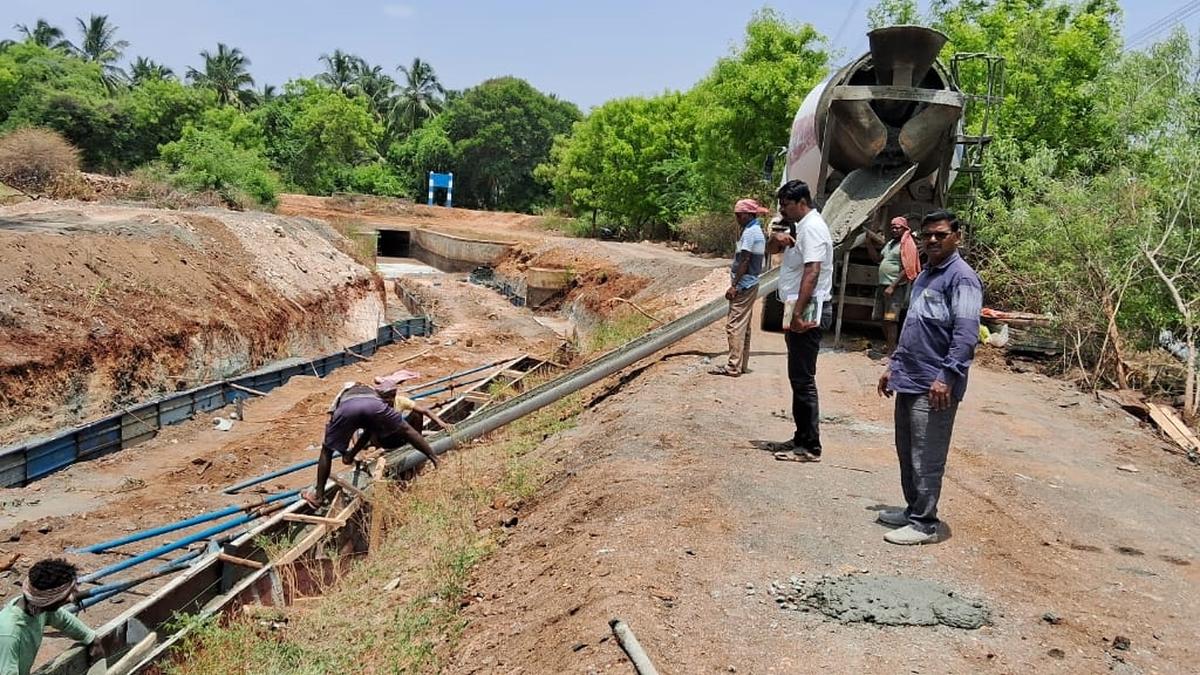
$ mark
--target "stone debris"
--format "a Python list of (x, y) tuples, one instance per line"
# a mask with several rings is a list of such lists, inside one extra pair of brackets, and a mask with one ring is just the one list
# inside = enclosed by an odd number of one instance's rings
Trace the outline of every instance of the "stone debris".
[(907, 625), (932, 626), (940, 624), (955, 628), (974, 630), (989, 624), (990, 611), (980, 602), (960, 597), (936, 583), (903, 577), (852, 574), (841, 576), (824, 575), (811, 581), (792, 576), (786, 582), (772, 581), (767, 590), (781, 609), (818, 612), (842, 623), (862, 622), (883, 625)]

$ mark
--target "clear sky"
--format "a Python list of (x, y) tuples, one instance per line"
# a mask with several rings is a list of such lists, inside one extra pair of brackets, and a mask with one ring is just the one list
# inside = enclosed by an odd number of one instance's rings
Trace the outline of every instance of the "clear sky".
[[(431, 63), (446, 87), (465, 88), (493, 76), (514, 75), (587, 109), (608, 99), (691, 87), (738, 40), (751, 13), (765, 3), (739, 0), (443, 0), (275, 0), (0, 0), (0, 34), (15, 33), (10, 26), (44, 18), (76, 37), (75, 17), (106, 13), (131, 45), (125, 56), (146, 56), (169, 65), (179, 74), (200, 63), (198, 52), (222, 42), (241, 48), (248, 58), (257, 84), (281, 84), (288, 79), (320, 72), (319, 56), (339, 47), (390, 69), (419, 57)], [(835, 42), (844, 55), (853, 56), (865, 50), (866, 10), (875, 0), (812, 1), (768, 3), (791, 19), (809, 22)], [(1200, 25), (1200, 3), (1182, 0), (1120, 0), (1126, 12), (1125, 35), (1135, 35), (1178, 9), (1196, 10), (1183, 23), (1195, 36)]]

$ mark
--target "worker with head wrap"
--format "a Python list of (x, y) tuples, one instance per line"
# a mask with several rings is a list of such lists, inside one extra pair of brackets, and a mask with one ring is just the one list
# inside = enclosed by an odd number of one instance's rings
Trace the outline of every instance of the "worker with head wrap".
[(42, 642), (44, 628), (49, 624), (68, 637), (90, 646), (90, 654), (94, 661), (104, 657), (103, 649), (94, 631), (65, 608), (74, 599), (77, 589), (77, 567), (62, 559), (46, 559), (35, 563), (30, 569), (19, 597), (9, 602), (0, 612), (0, 675), (25, 675), (29, 673)]
[(326, 426), (319, 462), (315, 489), (304, 491), (303, 498), (315, 508), (324, 503), (325, 487), (332, 469), (332, 458), (335, 453), (341, 453), (343, 464), (353, 464), (358, 453), (369, 445), (379, 448), (392, 449), (409, 444), (426, 455), (437, 466), (436, 455), (421, 433), (426, 416), (444, 430), (448, 425), (429, 408), (407, 397), (398, 394), (397, 386), (405, 378), (393, 376), (375, 378), (375, 385), (371, 386), (355, 382), (348, 382), (337, 395), (330, 409), (330, 419)]
[(869, 255), (878, 265), (878, 283), (874, 305), (873, 319), (882, 322), (886, 345), (886, 353), (890, 356), (896, 347), (902, 315), (906, 309), (911, 285), (921, 270), (918, 247), (912, 236), (908, 220), (905, 216), (897, 216), (889, 222), (889, 237), (885, 240), (883, 236), (874, 232), (867, 232), (866, 243)]

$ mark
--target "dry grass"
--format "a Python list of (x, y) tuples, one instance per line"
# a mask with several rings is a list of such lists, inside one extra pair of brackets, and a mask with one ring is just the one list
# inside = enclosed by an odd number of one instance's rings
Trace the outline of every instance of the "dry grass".
[(0, 182), (31, 194), (43, 194), (65, 175), (79, 172), (80, 152), (56, 131), (40, 128), (24, 128), (13, 131), (0, 138)]
[(335, 246), (367, 268), (374, 270), (375, 266), (377, 247), (377, 234), (373, 228), (359, 220), (335, 217), (329, 219), (330, 225), (343, 236), (344, 241), (334, 241)]
[(383, 520), (379, 549), (347, 565), (348, 570), (322, 597), (288, 609), (279, 622), (244, 615), (223, 624), (213, 621), (199, 622), (183, 645), (167, 672), (200, 675), (234, 673), (436, 672), (466, 626), (460, 611), (471, 569), (494, 550), (505, 535), (497, 510), (527, 500), (548, 478), (548, 470), (533, 452), (546, 437), (573, 426), (573, 418), (582, 408), (581, 397), (570, 397), (516, 422), (487, 440), (486, 447), (466, 448), (447, 457), (439, 470), (426, 473), (405, 489), (393, 484), (382, 487), (371, 508)]

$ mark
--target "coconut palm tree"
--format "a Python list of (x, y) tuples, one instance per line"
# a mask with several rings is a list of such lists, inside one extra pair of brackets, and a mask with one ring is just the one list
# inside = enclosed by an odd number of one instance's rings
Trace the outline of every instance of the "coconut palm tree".
[(354, 85), (359, 95), (367, 99), (370, 109), (378, 121), (384, 121), (391, 106), (392, 97), (396, 90), (396, 83), (390, 76), (386, 74), (381, 66), (372, 66), (360, 59), (356, 68)]
[(158, 63), (151, 59), (145, 57), (139, 56), (131, 63), (129, 73), (131, 82), (136, 85), (149, 80), (167, 80), (174, 79), (174, 73), (171, 68)]
[(125, 73), (116, 63), (122, 56), (125, 48), (129, 46), (128, 41), (114, 39), (118, 27), (110, 23), (107, 16), (92, 14), (86, 22), (80, 18), (76, 18), (81, 34), (81, 40), (78, 46), (70, 44), (72, 51), (82, 59), (99, 64), (103, 68), (105, 84), (110, 87), (127, 79)]
[(318, 74), (316, 79), (330, 87), (351, 97), (356, 94), (356, 75), (363, 62), (360, 58), (336, 48), (332, 54), (323, 54), (318, 58), (325, 66), (325, 72)]
[(17, 24), (13, 27), (29, 41), (44, 47), (61, 50), (66, 50), (70, 49), (70, 44), (64, 37), (63, 31), (59, 28), (50, 24), (45, 20), (39, 18), (32, 29), (25, 24)]
[(218, 103), (242, 107), (243, 101), (239, 93), (243, 88), (254, 86), (254, 80), (247, 70), (250, 62), (238, 48), (231, 48), (222, 43), (218, 43), (215, 55), (206, 50), (199, 53), (204, 60), (204, 70), (200, 71), (194, 68), (189, 68), (186, 75), (187, 79), (195, 85), (210, 88), (217, 92)]
[(398, 95), (394, 101), (391, 112), (392, 125), (410, 131), (419, 128), (424, 121), (440, 113), (444, 106), (445, 89), (438, 80), (432, 66), (418, 58), (414, 58), (410, 67), (399, 66), (397, 70), (402, 74)]
[(268, 84), (264, 84), (257, 93), (257, 97), (261, 103), (268, 103), (274, 100), (278, 96), (277, 87), (274, 85)]

